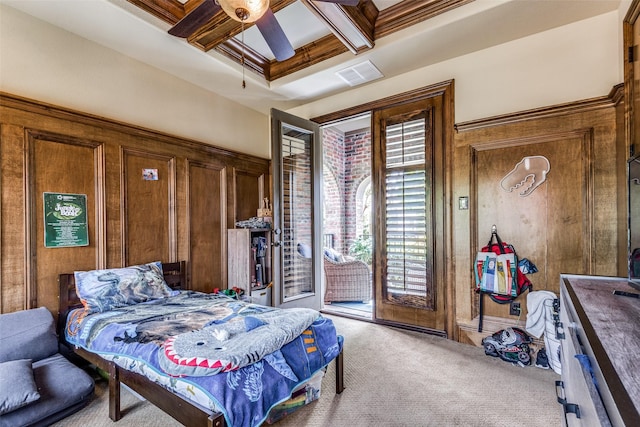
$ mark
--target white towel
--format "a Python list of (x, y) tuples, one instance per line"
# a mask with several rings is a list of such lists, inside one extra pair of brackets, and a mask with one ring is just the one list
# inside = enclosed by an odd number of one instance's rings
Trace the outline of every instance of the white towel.
[(530, 291), (527, 296), (527, 316), (525, 329), (530, 334), (538, 338), (542, 335), (545, 329), (546, 317), (546, 313), (547, 309), (544, 307), (548, 307), (552, 304), (545, 304), (545, 301), (550, 299), (553, 300), (558, 297), (553, 292), (547, 291)]
[(530, 334), (538, 338), (544, 333), (545, 348), (550, 366), (557, 374), (561, 374), (560, 347), (560, 343), (555, 334), (555, 324), (553, 316), (553, 301), (558, 298), (553, 292), (547, 291), (533, 291), (528, 293), (527, 298), (527, 316), (525, 329)]

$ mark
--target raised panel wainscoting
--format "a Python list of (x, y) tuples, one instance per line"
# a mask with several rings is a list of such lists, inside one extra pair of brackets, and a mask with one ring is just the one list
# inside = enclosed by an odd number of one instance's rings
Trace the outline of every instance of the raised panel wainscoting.
[[(231, 151), (119, 122), (7, 94), (0, 94), (1, 180), (1, 236), (0, 312), (8, 312), (46, 305), (54, 313), (57, 309), (57, 278), (59, 274), (72, 271), (116, 267), (146, 262), (187, 260), (188, 290), (211, 291), (214, 287), (227, 288), (226, 229), (234, 227), (235, 221), (254, 215), (264, 196), (268, 194), (269, 160)], [(50, 248), (44, 245), (43, 194), (46, 192), (86, 195), (88, 246)]]

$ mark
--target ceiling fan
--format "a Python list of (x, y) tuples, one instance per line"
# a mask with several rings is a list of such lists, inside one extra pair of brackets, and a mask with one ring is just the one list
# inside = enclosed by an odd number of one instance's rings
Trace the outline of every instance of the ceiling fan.
[[(269, 6), (269, 0), (205, 0), (172, 27), (168, 32), (173, 36), (185, 38), (191, 35), (222, 10), (231, 18), (244, 24), (254, 22), (278, 62), (294, 57), (295, 52), (275, 16)], [(360, 0), (317, 0), (322, 2), (335, 3), (347, 6), (357, 6)]]

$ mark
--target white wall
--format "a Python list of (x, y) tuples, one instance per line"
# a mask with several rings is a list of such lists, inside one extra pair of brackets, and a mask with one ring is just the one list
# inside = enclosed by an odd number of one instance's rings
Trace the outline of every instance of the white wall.
[(263, 114), (227, 99), (205, 91), (191, 84), (114, 51), (65, 31), (11, 8), (0, 5), (0, 91), (140, 126), (234, 150), (269, 158), (269, 118)]
[(309, 118), (325, 114), (451, 79), (455, 79), (455, 119), (456, 123), (535, 108), (607, 95), (615, 84), (622, 83), (622, 46), (620, 38), (622, 17), (615, 11), (449, 60), (387, 80), (376, 82), (291, 109), (290, 113)]

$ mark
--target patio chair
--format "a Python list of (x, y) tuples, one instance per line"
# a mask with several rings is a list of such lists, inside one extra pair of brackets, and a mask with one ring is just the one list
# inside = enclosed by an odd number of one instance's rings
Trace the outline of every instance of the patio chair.
[(358, 260), (350, 260), (339, 262), (332, 259), (325, 254), (324, 261), (325, 283), (326, 281), (324, 302), (356, 301), (369, 302), (372, 296), (371, 281), (371, 274), (368, 265), (362, 261)]

